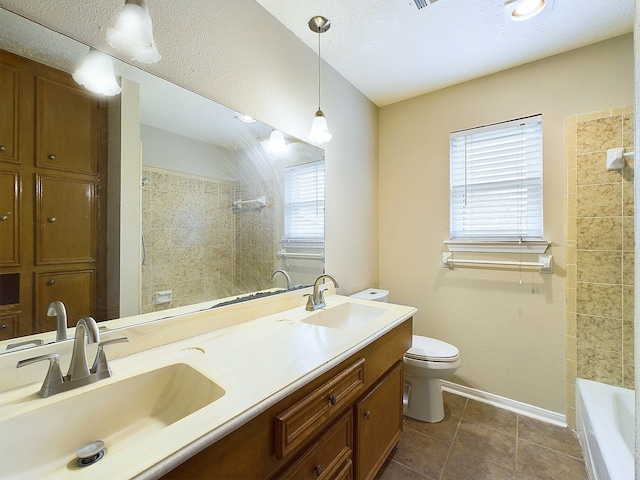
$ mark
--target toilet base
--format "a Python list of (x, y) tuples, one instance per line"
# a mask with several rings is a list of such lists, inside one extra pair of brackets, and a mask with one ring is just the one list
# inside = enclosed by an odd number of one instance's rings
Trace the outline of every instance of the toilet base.
[(426, 379), (424, 378), (417, 378), (413, 382), (413, 377), (405, 371), (404, 400), (404, 415), (411, 418), (422, 421), (432, 423), (436, 423), (444, 420), (444, 407), (441, 383), (439, 378)]

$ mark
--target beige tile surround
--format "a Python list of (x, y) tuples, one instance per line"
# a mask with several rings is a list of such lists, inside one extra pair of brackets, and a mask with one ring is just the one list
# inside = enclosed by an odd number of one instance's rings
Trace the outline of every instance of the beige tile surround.
[[(268, 280), (273, 269), (275, 255), (274, 224), (276, 205), (272, 182), (262, 181), (246, 184), (203, 177), (158, 168), (144, 167), (142, 175), (151, 180), (142, 190), (143, 233), (145, 238), (145, 261), (142, 267), (141, 313), (188, 305), (216, 298), (226, 297), (270, 287)], [(233, 208), (233, 200), (255, 198), (263, 195), (267, 195), (267, 207), (261, 208), (244, 207), (241, 212)], [(172, 302), (159, 304), (155, 303), (155, 292), (172, 289), (173, 297)]]
[(633, 322), (634, 257), (633, 186), (633, 157), (627, 159), (627, 164), (622, 171), (606, 171), (606, 149), (621, 147), (634, 150), (634, 126), (633, 107), (622, 107), (569, 118), (565, 121), (567, 174), (566, 309), (566, 378), (567, 418), (569, 425), (575, 425), (575, 378), (585, 378), (634, 389)]

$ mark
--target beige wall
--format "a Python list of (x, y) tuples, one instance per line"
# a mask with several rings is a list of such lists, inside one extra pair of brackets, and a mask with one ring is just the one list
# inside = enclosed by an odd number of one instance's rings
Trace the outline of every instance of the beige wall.
[[(159, 63), (145, 67), (151, 72), (239, 111), (253, 116), (299, 138), (305, 139), (317, 107), (317, 55), (253, 0), (197, 0), (186, 2), (155, 0), (150, 3), (156, 42), (163, 57)], [(322, 70), (322, 106), (334, 138), (326, 147), (326, 270), (337, 277), (341, 285), (340, 293), (350, 293), (366, 287), (378, 285), (378, 108), (343, 78), (325, 64)], [(95, 47), (111, 52), (105, 40), (105, 30), (114, 20), (123, 2), (119, 0), (88, 2), (81, 0), (56, 0), (55, 8), (41, 0), (0, 0), (2, 6)]]
[[(565, 298), (565, 202), (566, 182), (565, 159), (565, 119), (578, 114), (631, 104), (633, 100), (633, 43), (631, 34), (495, 74), (382, 108), (380, 114), (380, 286), (391, 291), (390, 301), (414, 305), (420, 310), (413, 325), (416, 333), (440, 338), (460, 348), (463, 364), (452, 381), (565, 414)], [(541, 275), (534, 270), (517, 271), (462, 268), (447, 271), (441, 265), (443, 241), (449, 239), (449, 132), (529, 115), (543, 113), (545, 238), (552, 241), (550, 252), (554, 257), (554, 275)]]

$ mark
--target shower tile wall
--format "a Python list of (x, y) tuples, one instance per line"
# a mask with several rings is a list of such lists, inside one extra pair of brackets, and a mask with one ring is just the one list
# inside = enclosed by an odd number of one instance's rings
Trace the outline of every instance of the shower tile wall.
[(236, 185), (235, 200), (250, 200), (266, 196), (266, 206), (260, 207), (255, 204), (243, 204), (241, 208), (235, 208), (235, 220), (236, 224), (235, 239), (235, 285), (240, 293), (262, 290), (275, 286), (271, 279), (271, 273), (275, 270), (277, 249), (275, 219), (278, 218), (277, 213), (278, 206), (275, 182), (271, 180), (258, 180), (254, 182)]
[(634, 241), (633, 208), (633, 157), (626, 159), (627, 165), (622, 171), (606, 171), (606, 149), (622, 147), (632, 151), (634, 139), (633, 107), (623, 107), (566, 119), (567, 199), (566, 343), (566, 376), (567, 420), (570, 425), (575, 425), (575, 378), (579, 377), (634, 389), (633, 339)]
[[(180, 306), (233, 295), (234, 257), (234, 219), (232, 205), (234, 187), (232, 183), (154, 168), (145, 168), (141, 174), (151, 180), (142, 190), (144, 250), (145, 261), (142, 267), (141, 308), (142, 313)], [(168, 303), (156, 304), (155, 292), (172, 289), (173, 300)]]

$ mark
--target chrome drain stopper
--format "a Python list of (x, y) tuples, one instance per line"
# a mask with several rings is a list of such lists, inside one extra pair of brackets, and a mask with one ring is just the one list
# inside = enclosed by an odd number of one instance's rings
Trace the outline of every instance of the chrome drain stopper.
[(100, 460), (105, 454), (104, 445), (104, 441), (97, 440), (88, 443), (78, 449), (76, 453), (77, 457), (76, 464), (79, 467), (85, 467), (93, 464)]

